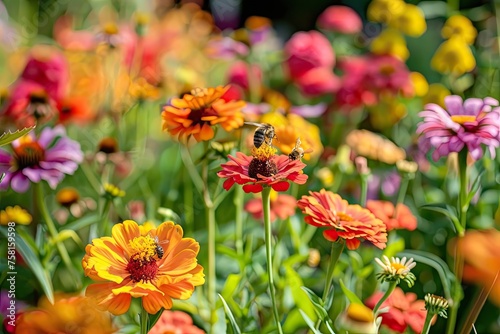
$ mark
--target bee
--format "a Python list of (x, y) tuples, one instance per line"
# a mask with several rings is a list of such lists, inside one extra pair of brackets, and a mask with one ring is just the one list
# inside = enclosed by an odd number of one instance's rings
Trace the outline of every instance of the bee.
[(258, 127), (255, 131), (253, 141), (254, 141), (254, 145), (257, 149), (258, 148), (265, 142), (267, 145), (271, 146), (272, 144), (272, 140), (276, 138), (275, 130), (273, 126), (272, 125), (267, 123), (263, 123), (245, 122), (245, 124), (257, 126)]
[(164, 255), (164, 250), (161, 244), (164, 244), (169, 243), (169, 240), (164, 240), (160, 242), (157, 235), (154, 237), (155, 243), (155, 250), (156, 254), (159, 259), (162, 259)]
[(288, 156), (290, 160), (299, 160), (307, 153), (311, 153), (312, 151), (312, 149), (304, 150), (301, 146), (301, 142), (300, 138), (297, 138), (295, 146), (291, 152)]

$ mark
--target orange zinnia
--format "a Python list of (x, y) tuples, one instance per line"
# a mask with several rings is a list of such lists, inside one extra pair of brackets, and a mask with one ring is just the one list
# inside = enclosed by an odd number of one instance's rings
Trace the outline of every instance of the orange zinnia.
[(173, 98), (168, 105), (163, 107), (162, 118), (162, 127), (163, 131), (167, 131), (173, 136), (185, 142), (192, 134), (197, 141), (206, 141), (214, 138), (214, 131), (211, 126), (220, 124), (225, 131), (231, 131), (242, 126), (244, 122), (244, 118), (241, 110), (245, 105), (245, 101), (226, 101), (223, 96), (229, 88), (229, 86), (224, 87), (220, 86), (215, 88), (199, 89), (191, 91), (191, 94), (186, 94), (181, 98)]
[(386, 226), (381, 220), (376, 218), (370, 211), (358, 205), (351, 205), (337, 194), (322, 189), (320, 192), (310, 192), (310, 196), (303, 196), (298, 202), (298, 206), (306, 216), (305, 219), (306, 223), (318, 227), (325, 227), (328, 229), (323, 232), (324, 237), (328, 240), (333, 242), (339, 239), (345, 239), (347, 248), (353, 250), (358, 248), (362, 240), (367, 240), (373, 243), (377, 247), (381, 249), (385, 249), (387, 240)]
[(53, 305), (45, 296), (40, 300), (37, 308), (28, 309), (18, 314), (16, 320), (15, 333), (24, 334), (28, 334), (37, 333), (41, 334), (56, 333), (68, 333), (95, 334), (93, 333), (107, 334), (116, 333), (117, 329), (113, 326), (111, 317), (108, 313), (98, 310), (92, 299), (82, 296), (74, 296), (57, 293), (54, 297), (55, 301)]
[[(196, 257), (199, 251), (199, 244), (192, 238), (183, 238), (183, 231), (180, 225), (176, 225), (172, 222), (164, 222), (156, 230), (141, 226), (129, 219), (120, 224), (116, 224), (112, 230), (112, 237), (103, 237), (95, 239), (86, 248), (86, 254), (81, 262), (86, 276), (100, 282), (87, 286), (86, 295), (95, 299), (100, 307), (116, 315), (123, 314), (129, 309), (132, 297), (141, 298), (144, 309), (151, 314), (157, 313), (161, 308), (170, 309), (172, 305), (172, 298), (187, 300), (192, 294), (195, 287), (204, 284), (203, 267), (197, 263)], [(158, 245), (163, 249), (163, 257), (158, 252)]]
[(415, 230), (417, 226), (417, 221), (416, 217), (412, 214), (411, 210), (405, 205), (401, 203), (397, 205), (397, 214), (395, 217), (395, 205), (388, 201), (374, 200), (368, 200), (366, 205), (367, 209), (371, 211), (377, 218), (383, 221), (386, 224), (388, 232), (395, 229), (405, 229), (411, 231)]

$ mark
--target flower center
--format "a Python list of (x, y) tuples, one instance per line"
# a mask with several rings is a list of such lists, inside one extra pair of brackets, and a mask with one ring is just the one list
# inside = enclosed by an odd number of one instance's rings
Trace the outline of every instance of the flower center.
[(468, 115), (454, 115), (450, 118), (455, 122), (462, 125), (466, 123), (473, 122), (477, 121), (476, 120), (476, 116)]
[(339, 219), (339, 220), (348, 222), (353, 220), (353, 218), (349, 215), (343, 212), (339, 212), (337, 215)]
[(393, 74), (395, 72), (395, 68), (393, 66), (389, 65), (384, 65), (380, 67), (380, 74), (384, 75), (388, 75), (386, 76)]
[(392, 268), (396, 270), (396, 272), (400, 271), (401, 270), (405, 270), (408, 268), (404, 265), (399, 263), (391, 263)]
[(44, 154), (45, 152), (38, 142), (29, 140), (20, 144), (19, 146), (14, 148), (14, 154), (18, 169), (23, 169), (28, 167), (37, 166), (44, 158)]
[(272, 176), (278, 173), (278, 169), (274, 161), (268, 160), (262, 160), (255, 158), (250, 162), (248, 169), (248, 175), (253, 178), (256, 179), (260, 179), (259, 174), (263, 176), (268, 177)]
[(114, 23), (106, 23), (103, 28), (103, 32), (108, 35), (114, 35), (118, 34), (119, 30), (116, 24)]
[(133, 282), (147, 282), (153, 280), (156, 276), (158, 272), (158, 266), (155, 259), (156, 251), (156, 242), (151, 236), (147, 235), (134, 238), (134, 239), (129, 242), (129, 246), (133, 254), (128, 263), (126, 269), (128, 271)]

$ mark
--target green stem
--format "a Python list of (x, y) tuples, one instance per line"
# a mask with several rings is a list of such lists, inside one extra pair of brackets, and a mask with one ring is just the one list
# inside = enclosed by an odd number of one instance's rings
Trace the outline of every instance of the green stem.
[(361, 183), (361, 189), (360, 200), (360, 204), (362, 207), (366, 207), (367, 196), (368, 186), (368, 180), (369, 174), (362, 174), (360, 175)]
[(102, 212), (101, 213), (101, 220), (99, 224), (99, 235), (98, 237), (106, 236), (110, 234), (108, 217), (112, 201), (111, 199), (107, 198), (106, 197)]
[(377, 312), (383, 303), (392, 293), (395, 289), (397, 285), (397, 281), (393, 281), (395, 282), (391, 282), (386, 292), (385, 293), (376, 305), (372, 312), (375, 314), (377, 314)]
[(432, 312), (427, 311), (426, 317), (424, 322), (424, 326), (422, 331), (421, 334), (428, 334), (431, 326), (431, 321), (434, 315), (434, 314), (430, 313)]
[(236, 250), (239, 255), (243, 254), (243, 209), (244, 193), (241, 187), (236, 187), (233, 202), (235, 206), (236, 211), (235, 222), (235, 242)]
[(147, 334), (148, 332), (148, 314), (144, 307), (141, 304), (140, 326), (140, 333), (143, 334)]
[(262, 192), (262, 201), (264, 214), (265, 234), (265, 238), (266, 254), (267, 262), (268, 280), (273, 312), (277, 328), (279, 334), (284, 334), (281, 326), (279, 313), (277, 308), (276, 297), (276, 292), (274, 284), (273, 270), (272, 259), (272, 248), (271, 244), (272, 238), (271, 226), (270, 211), (270, 197), (271, 187), (265, 187)]
[(325, 302), (326, 298), (327, 297), (333, 282), (333, 277), (334, 269), (339, 258), (343, 251), (345, 243), (342, 239), (338, 239), (341, 241), (337, 242), (333, 242), (331, 251), (330, 262), (327, 270), (327, 274), (326, 278), (325, 287), (322, 298), (323, 302)]
[(407, 191), (409, 183), (409, 179), (407, 175), (405, 174), (406, 175), (402, 175), (401, 182), (401, 184), (399, 188), (394, 211), (393, 218), (397, 218), (398, 214), (399, 204), (403, 204)]
[[(455, 252), (454, 272), (456, 279), (454, 282), (452, 293), (453, 297), (453, 302), (450, 306), (446, 332), (446, 334), (454, 334), (457, 320), (458, 310), (463, 295), (461, 283), (462, 279), (463, 265), (464, 260), (462, 254), (458, 249), (459, 241), (455, 241)], [(458, 204), (459, 211), (460, 229), (457, 228), (457, 235), (458, 239), (463, 237), (466, 226), (467, 212), (468, 208), (467, 197), (468, 189), (467, 166), (467, 156), (468, 152), (465, 148), (458, 154), (458, 164), (459, 170), (460, 188)]]
[(50, 215), (46, 206), (44, 199), (42, 185), (41, 183), (35, 183), (34, 186), (34, 192), (40, 213), (44, 220), (48, 231), (55, 244), (63, 262), (76, 281), (77, 288), (81, 283), (79, 278), (80, 276), (76, 271), (73, 266), (69, 255), (66, 249), (63, 244), (58, 238), (58, 232), (56, 228), (55, 224)]

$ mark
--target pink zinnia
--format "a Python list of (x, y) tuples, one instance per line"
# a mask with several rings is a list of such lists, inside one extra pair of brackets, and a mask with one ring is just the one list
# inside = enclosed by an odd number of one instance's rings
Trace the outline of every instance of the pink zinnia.
[(5, 173), (5, 177), (0, 183), (0, 190), (5, 190), (10, 186), (15, 191), (21, 193), (26, 192), (29, 188), (31, 182), (38, 183), (43, 180), (47, 181), (52, 189), (55, 189), (58, 184), (63, 178), (65, 174), (73, 174), (77, 169), (79, 164), (83, 159), (83, 154), (78, 143), (66, 137), (65, 129), (61, 125), (54, 128), (45, 128), (37, 140), (33, 132), (17, 140), (12, 143), (12, 154), (0, 149), (0, 174)]
[(242, 185), (245, 192), (257, 193), (262, 191), (264, 186), (270, 186), (276, 191), (286, 191), (289, 187), (289, 181), (299, 184), (304, 184), (309, 177), (301, 171), (306, 165), (299, 160), (292, 160), (286, 155), (275, 155), (276, 150), (264, 144), (260, 148), (253, 151), (253, 156), (247, 156), (240, 152), (236, 152), (236, 157), (228, 156), (231, 161), (220, 166), (224, 169), (217, 174), (219, 177), (228, 179), (223, 184), (224, 189), (228, 190), (236, 183)]
[(452, 95), (445, 98), (445, 102), (446, 110), (436, 104), (427, 104), (424, 111), (418, 114), (425, 119), (419, 125), (416, 132), (422, 135), (420, 143), (424, 151), (428, 151), (432, 146), (434, 149), (432, 156), (436, 162), (440, 157), (445, 156), (452, 152), (461, 152), (466, 146), (470, 153), (471, 157), (476, 160), (481, 158), (483, 154), (482, 143), (488, 148), (492, 157), (495, 158), (495, 151), (500, 145), (500, 108), (496, 107), (499, 103), (496, 99), (489, 97), (483, 99), (477, 98), (470, 98), (463, 101), (461, 97), (456, 95)]

